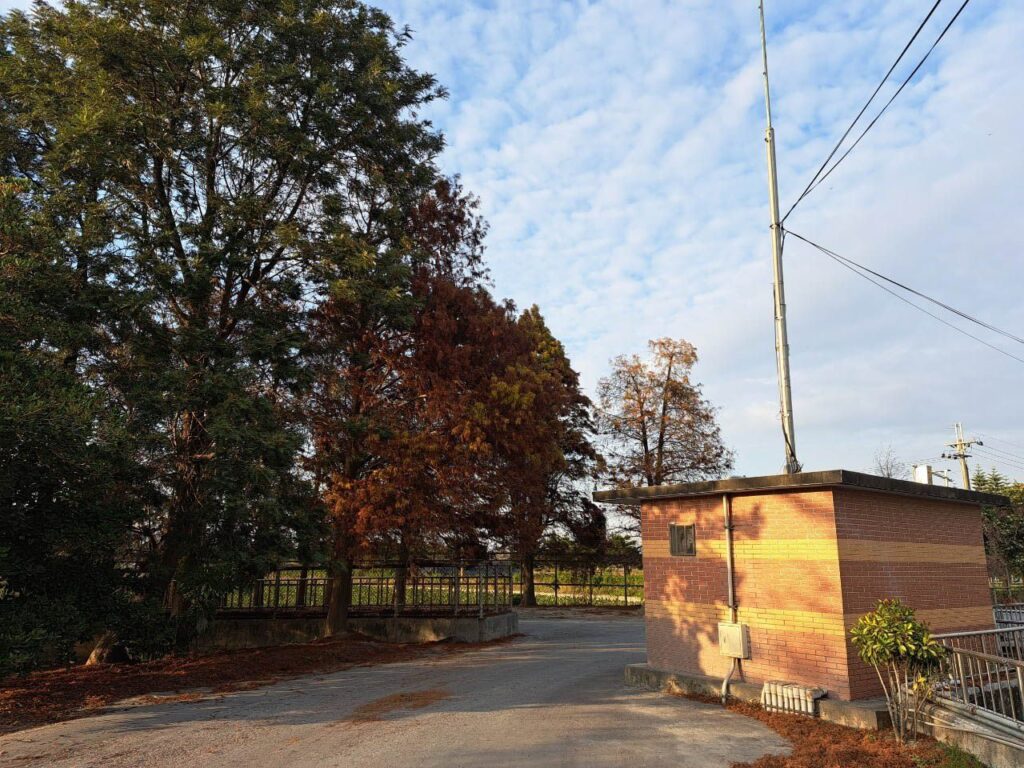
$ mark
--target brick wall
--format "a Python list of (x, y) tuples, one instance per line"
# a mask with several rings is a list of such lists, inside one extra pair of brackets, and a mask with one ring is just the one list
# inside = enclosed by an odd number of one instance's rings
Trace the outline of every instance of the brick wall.
[[(910, 605), (935, 633), (963, 630), (992, 628), (993, 622), (980, 510), (974, 505), (840, 488), (834, 492), (843, 600), (847, 628), (873, 607), (878, 598), (895, 597)], [(874, 671), (858, 659), (851, 646), (849, 675), (852, 696), (858, 699), (882, 694)]]
[[(826, 687), (835, 698), (860, 698), (878, 693), (873, 673), (858, 660), (846, 637), (849, 626), (881, 597), (900, 596), (938, 631), (992, 626), (978, 508), (968, 505), (838, 488), (758, 493), (733, 496), (735, 581), (740, 620), (750, 626), (752, 659), (743, 661), (743, 678), (752, 682), (780, 679)], [(723, 677), (731, 662), (718, 654), (717, 623), (728, 619), (724, 523), (721, 497), (697, 497), (646, 502), (642, 506), (648, 659), (652, 667)], [(669, 557), (668, 523), (696, 524), (697, 557)]]

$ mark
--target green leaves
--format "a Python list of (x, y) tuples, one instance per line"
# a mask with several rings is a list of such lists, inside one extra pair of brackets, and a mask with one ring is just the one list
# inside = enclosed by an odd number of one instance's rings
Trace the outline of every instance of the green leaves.
[(933, 639), (926, 626), (917, 620), (913, 609), (905, 605), (898, 599), (884, 599), (878, 601), (875, 609), (861, 617), (850, 630), (851, 640), (861, 659), (874, 667), (884, 688), (893, 725), (899, 740), (916, 734), (916, 720), (922, 703), (929, 695), (932, 679), (946, 648)]
[(931, 638), (926, 626), (917, 621), (913, 610), (897, 599), (879, 600), (875, 610), (860, 618), (850, 631), (851, 639), (861, 658), (867, 663), (878, 666), (894, 663), (903, 663), (927, 667), (940, 658), (944, 652), (942, 646)]

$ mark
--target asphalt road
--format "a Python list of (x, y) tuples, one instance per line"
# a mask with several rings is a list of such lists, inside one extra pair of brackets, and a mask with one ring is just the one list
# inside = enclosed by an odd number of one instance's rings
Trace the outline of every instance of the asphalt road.
[(527, 618), (520, 623), (525, 637), (512, 643), (442, 658), (354, 669), (328, 675), (299, 678), (255, 690), (207, 696), (199, 700), (115, 709), (97, 716), (0, 736), (0, 766), (123, 768), (188, 766), (274, 768), (449, 768), (491, 766), (532, 766), (712, 768), (787, 750), (786, 742), (757, 722), (717, 708), (625, 686), (622, 667), (644, 659), (642, 621), (633, 617), (599, 618)]

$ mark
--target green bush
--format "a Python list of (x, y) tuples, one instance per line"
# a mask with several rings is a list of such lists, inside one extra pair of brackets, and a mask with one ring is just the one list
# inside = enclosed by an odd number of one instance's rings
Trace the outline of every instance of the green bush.
[(878, 600), (875, 610), (860, 618), (850, 631), (852, 642), (862, 660), (874, 667), (885, 693), (889, 712), (897, 739), (902, 743), (908, 738), (915, 739), (921, 706), (931, 693), (934, 678), (945, 649), (933, 639), (926, 625), (916, 619), (914, 610), (897, 599)]

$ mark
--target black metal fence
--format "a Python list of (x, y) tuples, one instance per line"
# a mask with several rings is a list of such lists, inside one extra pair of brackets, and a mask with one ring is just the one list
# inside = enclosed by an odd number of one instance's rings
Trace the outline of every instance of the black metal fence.
[(1018, 582), (1012, 582), (1008, 585), (1005, 580), (990, 580), (990, 588), (992, 597), (992, 601), (994, 605), (1019, 603), (1024, 601), (1024, 583)]
[[(350, 614), (384, 614), (441, 613), (459, 614), (499, 612), (526, 603), (527, 577), (521, 565), (512, 559), (474, 562), (437, 562), (412, 564), (406, 567), (392, 563), (368, 563), (353, 568)], [(563, 559), (542, 559), (536, 561), (534, 569), (534, 597), (538, 607), (638, 607), (644, 604), (643, 569), (638, 561), (590, 561)], [(331, 579), (323, 568), (294, 566), (282, 568), (225, 595), (220, 602), (219, 611), (223, 613), (274, 613), (319, 615), (326, 613), (331, 591)]]
[[(486, 614), (507, 611), (513, 603), (513, 565), (507, 562), (485, 561), (472, 563), (445, 563), (413, 564), (405, 567), (393, 564), (370, 564), (357, 566), (353, 571), (350, 614), (474, 614)], [(311, 568), (284, 568), (225, 595), (218, 608), (221, 613), (255, 613), (326, 614), (331, 589), (331, 579), (324, 570)]]
[[(550, 606), (569, 606), (626, 607), (643, 605), (644, 599), (643, 569), (638, 561), (594, 561), (558, 559), (536, 561), (534, 572), (534, 588), (536, 603), (539, 607)], [(516, 583), (515, 603), (523, 604), (526, 592), (526, 573), (517, 565), (515, 569)]]

